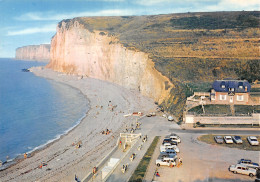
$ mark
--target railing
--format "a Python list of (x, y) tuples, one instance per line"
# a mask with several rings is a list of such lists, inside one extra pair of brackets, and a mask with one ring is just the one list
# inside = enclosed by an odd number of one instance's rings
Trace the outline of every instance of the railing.
[(208, 96), (209, 97), (210, 96), (210, 92), (194, 92), (194, 95), (197, 96)]

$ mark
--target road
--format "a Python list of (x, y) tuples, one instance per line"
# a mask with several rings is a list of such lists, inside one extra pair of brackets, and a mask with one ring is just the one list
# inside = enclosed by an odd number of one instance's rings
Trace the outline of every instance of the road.
[[(145, 181), (149, 182), (153, 180), (164, 182), (192, 182), (190, 181), (199, 182), (214, 181), (218, 182), (222, 181), (235, 182), (253, 181), (253, 179), (247, 176), (240, 175), (236, 175), (228, 171), (229, 164), (234, 164), (241, 158), (250, 158), (256, 162), (260, 162), (260, 158), (259, 151), (248, 151), (214, 145), (210, 145), (197, 140), (197, 137), (203, 134), (218, 134), (241, 135), (259, 135), (259, 130), (252, 130), (250, 129), (246, 130), (224, 129), (220, 128), (214, 129), (197, 129), (183, 130), (176, 123), (167, 121), (167, 119), (157, 116), (155, 117), (144, 117), (141, 121), (141, 130), (137, 131), (137, 133), (141, 132), (144, 135), (148, 134), (148, 142), (145, 143), (143, 149), (139, 152), (136, 147), (140, 145), (141, 141), (137, 142), (136, 146), (133, 147), (129, 153), (121, 162), (111, 175), (107, 181), (110, 182), (121, 182), (128, 181), (155, 136), (164, 136), (172, 133), (176, 133), (181, 137), (182, 141), (179, 147), (181, 152), (177, 155), (183, 158), (183, 166), (176, 168), (163, 167), (157, 168), (155, 161), (159, 154), (159, 142), (153, 157), (147, 170)], [(123, 164), (130, 164), (127, 172), (123, 174), (121, 170)], [(136, 158), (132, 163), (129, 159), (132, 153), (138, 154)], [(155, 170), (159, 170), (161, 177), (154, 177)]]

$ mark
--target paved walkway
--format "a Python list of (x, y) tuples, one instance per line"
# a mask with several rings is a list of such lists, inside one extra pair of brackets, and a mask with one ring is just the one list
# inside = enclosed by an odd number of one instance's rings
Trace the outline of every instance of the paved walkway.
[[(107, 182), (125, 182), (129, 180), (137, 166), (152, 142), (155, 136), (159, 136), (169, 134), (169, 130), (173, 128), (177, 129), (181, 128), (175, 123), (170, 122), (166, 119), (158, 116), (154, 117), (146, 117), (141, 120), (142, 125), (141, 126), (141, 130), (140, 130), (143, 136), (146, 135), (148, 136), (148, 141), (144, 143), (142, 150), (138, 151), (137, 148), (142, 142), (140, 139), (137, 143), (131, 150), (128, 154), (122, 161), (111, 175)], [(122, 174), (121, 169), (123, 164), (129, 164), (129, 167), (126, 173)], [(130, 157), (132, 153), (136, 153), (136, 159), (132, 162), (130, 161)], [(158, 147), (155, 151), (159, 154), (159, 149)], [(161, 142), (162, 141), (159, 141), (157, 147), (160, 146)], [(153, 159), (149, 162), (153, 163), (156, 161)], [(145, 174), (150, 176), (150, 172), (149, 174)], [(155, 153), (156, 158), (158, 157)]]
[(155, 164), (154, 166), (154, 164), (160, 153), (160, 145), (161, 145), (164, 138), (165, 137), (161, 137), (157, 144), (157, 145), (154, 151), (153, 155), (151, 159), (150, 164), (147, 168), (147, 171), (144, 179), (143, 182), (150, 182), (156, 179), (157, 178), (154, 174), (156, 170), (157, 172), (158, 168)]
[[(133, 148), (132, 147), (128, 154), (121, 162), (110, 176), (107, 181), (108, 182), (119, 182), (128, 181), (138, 165), (140, 161), (149, 147), (152, 141), (152, 138), (151, 138), (146, 142), (144, 144), (139, 138), (139, 140)], [(123, 174), (121, 170), (123, 165), (127, 165), (126, 164), (128, 165), (127, 171), (124, 173)], [(131, 163), (130, 159), (130, 156), (134, 153), (136, 153), (136, 157)], [(143, 143), (143, 146), (141, 150), (139, 150), (137, 149), (140, 144), (141, 144)]]
[[(117, 158), (122, 159), (120, 158), (124, 157), (107, 180), (105, 181), (110, 182), (125, 182), (129, 180), (137, 166), (152, 142), (155, 136), (159, 136), (169, 134), (169, 130), (173, 128), (178, 129), (180, 128), (177, 124), (167, 121), (167, 119), (157, 116), (153, 117), (144, 117), (139, 121), (141, 125), (140, 129), (135, 132), (136, 134), (141, 133), (142, 133), (142, 139), (146, 134), (148, 137), (148, 139), (144, 144), (140, 138), (138, 140), (134, 146), (128, 151), (127, 150), (128, 153), (122, 151), (122, 148), (118, 148), (111, 157), (113, 158)], [(101, 171), (107, 164), (108, 160), (104, 166), (100, 167), (98, 172), (94, 178), (93, 177), (91, 181), (96, 181), (101, 182), (101, 174), (102, 176)], [(125, 165), (128, 164), (128, 168), (126, 172), (124, 173), (123, 174), (121, 170), (123, 165)], [(130, 159), (130, 156), (134, 153), (136, 153), (136, 157), (131, 163)], [(143, 143), (143, 146), (141, 150), (138, 150), (138, 146), (142, 144)], [(156, 160), (151, 160), (152, 163)], [(157, 152), (160, 149), (156, 149)], [(157, 142), (160, 143), (162, 142)], [(126, 155), (125, 157), (123, 156)]]

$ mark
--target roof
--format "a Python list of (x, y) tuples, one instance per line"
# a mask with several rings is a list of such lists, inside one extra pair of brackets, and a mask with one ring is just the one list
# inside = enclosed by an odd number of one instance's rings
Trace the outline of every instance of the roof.
[[(212, 86), (215, 91), (218, 92), (229, 92), (231, 91), (237, 93), (245, 93), (250, 92), (251, 86), (248, 81), (244, 80), (217, 80), (215, 81), (214, 81)], [(231, 89), (233, 88), (234, 90)]]

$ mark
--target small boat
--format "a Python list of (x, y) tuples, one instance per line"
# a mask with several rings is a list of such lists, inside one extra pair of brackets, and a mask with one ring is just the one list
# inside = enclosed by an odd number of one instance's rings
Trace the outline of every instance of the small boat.
[(28, 69), (22, 69), (23, 72), (30, 72), (30, 70)]

